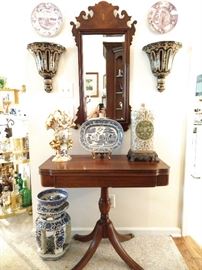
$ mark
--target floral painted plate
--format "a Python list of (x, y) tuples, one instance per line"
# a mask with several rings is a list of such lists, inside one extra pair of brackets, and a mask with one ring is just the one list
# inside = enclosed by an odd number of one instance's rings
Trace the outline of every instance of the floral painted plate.
[(152, 29), (152, 30), (161, 34), (165, 33), (173, 29), (175, 26), (177, 22), (178, 18), (178, 16), (176, 8), (173, 4), (167, 1), (158, 1), (160, 2), (156, 2), (151, 8), (148, 15), (148, 22)]
[(92, 118), (85, 122), (81, 125), (80, 136), (80, 142), (83, 147), (88, 151), (92, 152), (93, 153), (111, 153), (113, 149), (117, 148), (121, 145), (123, 141), (124, 133), (123, 129), (119, 122), (116, 121), (111, 119), (105, 118)]
[(42, 36), (50, 37), (54, 36), (60, 32), (63, 22), (63, 18), (61, 13), (57, 6), (53, 5), (55, 4), (50, 3), (46, 2), (48, 3), (41, 3), (36, 6), (32, 12), (31, 16), (31, 20), (33, 28)]

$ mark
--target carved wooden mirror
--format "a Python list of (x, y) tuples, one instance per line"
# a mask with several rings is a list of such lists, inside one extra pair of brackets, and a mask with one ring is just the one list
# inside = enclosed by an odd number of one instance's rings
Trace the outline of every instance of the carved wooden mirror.
[(89, 118), (93, 110), (100, 104), (104, 104), (106, 111), (106, 116), (117, 121), (122, 125), (124, 130), (127, 130), (130, 123), (129, 87), (130, 47), (135, 30), (136, 21), (131, 22), (130, 17), (125, 10), (118, 12), (119, 6), (113, 6), (107, 2), (102, 1), (94, 6), (88, 6), (88, 12), (82, 11), (78, 17), (76, 17), (77, 23), (71, 22), (73, 26), (72, 30), (78, 49), (79, 80), (80, 96), (80, 105), (77, 114), (76, 124), (80, 125)]

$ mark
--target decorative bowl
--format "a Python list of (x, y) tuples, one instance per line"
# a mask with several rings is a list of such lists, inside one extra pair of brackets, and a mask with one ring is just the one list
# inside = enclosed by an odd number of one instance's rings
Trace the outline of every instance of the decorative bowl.
[(41, 192), (37, 195), (37, 199), (39, 204), (45, 207), (57, 207), (55, 208), (59, 207), (65, 203), (68, 197), (68, 192), (62, 189), (49, 189)]

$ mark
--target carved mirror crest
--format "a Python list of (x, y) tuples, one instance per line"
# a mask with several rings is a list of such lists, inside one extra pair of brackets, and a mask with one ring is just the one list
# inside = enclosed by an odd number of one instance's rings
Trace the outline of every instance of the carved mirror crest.
[[(130, 52), (130, 48), (135, 30), (136, 21), (131, 21), (131, 16), (129, 16), (125, 10), (119, 12), (119, 7), (104, 1), (102, 1), (94, 6), (89, 6), (87, 12), (81, 11), (80, 15), (76, 17), (77, 23), (71, 22), (72, 28), (72, 32), (78, 47), (78, 61), (80, 102), (77, 114), (76, 125), (80, 125), (89, 118), (90, 112), (100, 104), (104, 105), (106, 112), (106, 117), (116, 120), (122, 125), (124, 130), (127, 130), (130, 123), (129, 87)], [(99, 79), (95, 82), (93, 76), (89, 78), (89, 73), (98, 74)], [(97, 92), (96, 96), (90, 93), (91, 88), (93, 93)], [(97, 89), (93, 89), (97, 86)]]

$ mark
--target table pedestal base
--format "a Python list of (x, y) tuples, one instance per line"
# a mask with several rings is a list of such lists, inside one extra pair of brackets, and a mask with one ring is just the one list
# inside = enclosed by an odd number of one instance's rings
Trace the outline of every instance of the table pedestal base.
[(74, 239), (79, 241), (86, 242), (91, 240), (91, 243), (88, 249), (77, 265), (72, 268), (72, 270), (80, 270), (84, 268), (95, 252), (102, 238), (108, 238), (115, 250), (118, 254), (132, 270), (143, 270), (143, 268), (136, 263), (125, 251), (120, 243), (121, 242), (129, 240), (135, 236), (132, 234), (121, 234), (116, 231), (110, 219), (109, 220), (110, 201), (107, 187), (103, 187), (101, 190), (101, 196), (99, 202), (99, 207), (101, 215), (100, 219), (97, 222), (93, 230), (90, 234), (86, 235), (81, 235), (75, 234)]

